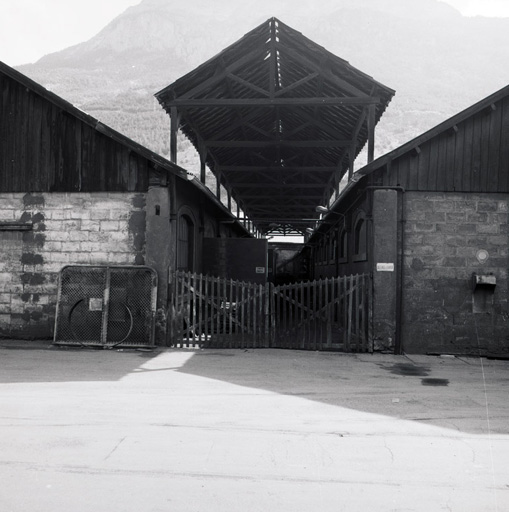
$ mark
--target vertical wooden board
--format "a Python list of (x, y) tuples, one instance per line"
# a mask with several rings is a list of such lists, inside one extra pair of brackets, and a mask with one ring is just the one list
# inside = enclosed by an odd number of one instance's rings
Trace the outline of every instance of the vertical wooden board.
[(488, 191), (489, 171), (489, 155), (490, 133), (491, 118), (490, 111), (486, 111), (480, 114), (481, 133), (480, 140), (480, 166), (479, 170), (480, 176), (480, 189), (483, 193)]
[(444, 137), (446, 142), (445, 153), (445, 177), (444, 190), (450, 192), (454, 191), (455, 187), (455, 162), (456, 140), (456, 133), (452, 130), (448, 130)]
[(104, 138), (95, 130), (94, 137), (94, 166), (92, 170), (93, 174), (93, 178), (91, 182), (91, 190), (107, 190), (106, 175), (106, 169), (104, 159)]
[(51, 163), (51, 123), (52, 109), (39, 97), (38, 103), (41, 110), (41, 137), (40, 160), (40, 173), (44, 178), (46, 190), (49, 191), (53, 190), (54, 186), (54, 169)]
[(465, 133), (465, 124), (463, 123), (458, 125), (454, 137), (455, 141), (455, 145), (453, 159), (454, 157), (453, 182), (453, 191), (461, 191), (463, 184), (464, 162), (464, 155)]
[[(136, 163), (132, 156), (132, 152), (129, 148), (125, 148), (122, 152), (121, 164), (125, 171), (124, 171), (128, 177), (127, 190), (130, 192), (138, 191), (138, 169), (136, 165), (132, 165)], [(148, 177), (147, 182), (148, 184)]]
[(12, 129), (10, 121), (10, 114), (9, 107), (10, 103), (9, 88), (9, 84), (10, 80), (0, 73), (0, 139), (2, 145), (2, 149), (0, 152), (0, 191), (8, 191), (10, 188), (9, 179), (10, 175), (8, 163), (11, 161), (10, 156), (11, 147), (10, 146), (11, 140), (9, 136)]
[(203, 289), (202, 288), (203, 298), (203, 332), (204, 344), (206, 344), (209, 338), (210, 334), (210, 328), (209, 323), (210, 321), (209, 312), (211, 312), (210, 303), (212, 299), (210, 288), (210, 280), (209, 276), (204, 276)]
[(75, 142), (76, 146), (75, 159), (74, 159), (76, 170), (77, 178), (77, 190), (82, 191), (83, 189), (82, 157), (83, 139), (82, 134), (85, 124), (79, 120), (76, 124)]
[(489, 131), (489, 141), (487, 147), (488, 154), (487, 161), (487, 192), (498, 192), (500, 188), (499, 185), (499, 171), (501, 147), (500, 145), (502, 136), (501, 132), (502, 116), (502, 102), (495, 104), (495, 110), (491, 112), (490, 116)]
[(463, 155), (463, 163), (462, 180), (461, 191), (469, 191), (473, 190), (473, 184), (474, 180), (473, 175), (473, 147), (474, 125), (473, 118), (468, 118), (464, 123)]
[(28, 140), (29, 134), (29, 124), (31, 120), (30, 117), (29, 104), (30, 94), (26, 89), (20, 87), (18, 95), (18, 109), (20, 116), (21, 130), (17, 147), (17, 151), (16, 160), (18, 164), (19, 181), (17, 185), (17, 190), (20, 191), (29, 190), (30, 176), (30, 170), (28, 167), (28, 161), (27, 157), (30, 149)]
[(27, 136), (26, 140), (27, 148), (26, 147), (27, 155), (26, 168), (28, 175), (26, 185), (28, 190), (38, 191), (36, 168), (37, 162), (39, 155), (40, 140), (37, 136), (37, 128), (40, 131), (40, 125), (37, 127), (37, 121), (34, 103), (34, 94), (27, 90), (27, 115), (30, 121), (28, 125)]
[(410, 178), (411, 168), (412, 162), (416, 159), (409, 154), (407, 154), (398, 159), (398, 165), (397, 180), (394, 186), (401, 186), (406, 189), (408, 187), (408, 183)]
[(319, 334), (318, 337), (318, 343), (315, 350), (320, 350), (323, 348), (324, 332), (324, 311), (323, 313), (324, 305), (324, 296), (325, 280), (320, 279), (318, 284), (319, 288), (318, 297), (318, 310), (317, 308), (318, 313), (317, 317)]
[(398, 174), (399, 164), (400, 158), (391, 161), (390, 165), (388, 165), (384, 180), (384, 185), (389, 186), (396, 186), (398, 179)]
[(240, 322), (242, 335), (240, 341), (243, 346), (248, 338), (246, 332), (247, 315), (246, 306), (246, 291), (244, 286), (242, 284), (241, 289), (241, 307), (240, 316), (241, 318)]
[(401, 184), (407, 191), (418, 190), (418, 178), (419, 168), (418, 170), (419, 162), (419, 154), (412, 152), (406, 156), (408, 163), (408, 171), (406, 176), (403, 180)]
[(280, 325), (280, 334), (283, 338), (283, 348), (287, 348), (287, 340), (288, 336), (287, 331), (287, 295), (286, 286), (280, 286), (281, 302), (281, 315), (279, 319)]
[(352, 274), (349, 279), (349, 283), (348, 288), (349, 288), (348, 299), (348, 315), (347, 324), (348, 326), (347, 331), (347, 335), (349, 350), (351, 350), (352, 330), (352, 324), (353, 302), (354, 282), (354, 277)]
[(332, 342), (331, 336), (332, 330), (331, 332), (333, 322), (333, 318), (331, 318), (331, 314), (332, 310), (330, 306), (330, 302), (332, 295), (329, 296), (329, 289), (333, 280), (326, 279), (325, 288), (324, 307), (325, 305), (324, 318), (326, 323), (325, 342), (326, 347), (330, 349)]
[(448, 171), (447, 166), (447, 153), (449, 138), (449, 133), (442, 133), (437, 136), (436, 140), (437, 152), (437, 163), (436, 184), (436, 188), (438, 191), (442, 191), (446, 190), (447, 175)]
[(253, 314), (253, 321), (252, 325), (253, 339), (252, 347), (257, 349), (258, 345), (258, 338), (259, 340), (258, 331), (258, 320), (260, 317), (260, 308), (259, 310), (261, 304), (258, 300), (259, 294), (259, 285), (254, 285), (252, 292)]
[(299, 306), (299, 335), (301, 339), (300, 348), (304, 348), (306, 344), (306, 335), (305, 310), (306, 305), (305, 298), (305, 283), (299, 283), (298, 285), (299, 289), (299, 293), (297, 298)]
[(417, 185), (419, 191), (423, 191), (428, 190), (428, 178), (429, 164), (430, 142), (429, 141), (421, 146), (421, 152), (418, 157), (418, 167), (417, 165), (418, 173)]
[(437, 190), (438, 163), (440, 156), (439, 137), (430, 140), (427, 145), (429, 149), (429, 164), (428, 177), (427, 190), (433, 191)]
[(481, 164), (482, 130), (482, 124), (481, 115), (477, 114), (473, 119), (473, 127), (472, 150), (472, 186), (471, 190), (477, 192), (481, 192), (481, 171), (482, 173)]
[(501, 115), (500, 140), (499, 171), (499, 188), (500, 192), (509, 192), (509, 98), (507, 97), (501, 102), (499, 107), (502, 111)]
[(362, 285), (361, 276), (357, 274), (355, 281), (356, 281), (355, 285), (356, 289), (354, 306), (355, 310), (354, 319), (355, 317), (355, 330), (356, 348), (357, 352), (362, 352), (361, 322), (360, 309), (362, 305)]

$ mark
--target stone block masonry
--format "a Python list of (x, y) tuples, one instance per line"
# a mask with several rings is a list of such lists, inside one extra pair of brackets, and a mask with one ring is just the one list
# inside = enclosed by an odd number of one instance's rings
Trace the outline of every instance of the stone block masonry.
[[(404, 266), (403, 271), (403, 327), (404, 350), (409, 353), (428, 352), (475, 354), (494, 354), (509, 353), (509, 343), (507, 337), (509, 327), (508, 296), (508, 196), (504, 194), (456, 193), (412, 193), (405, 193), (405, 233), (403, 245)], [(496, 286), (492, 288), (482, 287), (474, 290), (472, 278), (473, 274), (495, 276)]]
[[(0, 335), (24, 338), (51, 338), (53, 334), (59, 273), (62, 267), (68, 265), (91, 265), (104, 264), (115, 265), (144, 264), (145, 252), (145, 194), (119, 193), (34, 193), (30, 194), (0, 194)], [(29, 224), (33, 227), (30, 231), (1, 230), (1, 221)]]

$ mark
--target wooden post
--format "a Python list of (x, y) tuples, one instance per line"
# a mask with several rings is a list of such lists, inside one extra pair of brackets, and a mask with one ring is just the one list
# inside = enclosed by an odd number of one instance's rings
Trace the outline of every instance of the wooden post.
[(216, 196), (219, 201), (221, 200), (221, 177), (220, 173), (217, 173), (216, 176)]
[(179, 117), (178, 112), (176, 107), (171, 107), (170, 112), (170, 161), (175, 164), (177, 163), (177, 134), (179, 126)]
[(369, 105), (368, 120), (368, 163), (372, 162), (374, 158), (375, 129), (376, 117), (376, 105), (372, 104), (373, 105)]
[(352, 179), (354, 171), (354, 164), (355, 160), (356, 146), (352, 145), (349, 150), (348, 152), (349, 162), (348, 181)]
[(200, 145), (199, 149), (200, 163), (200, 180), (202, 184), (205, 184), (206, 180), (206, 163), (207, 149), (205, 145), (201, 144)]

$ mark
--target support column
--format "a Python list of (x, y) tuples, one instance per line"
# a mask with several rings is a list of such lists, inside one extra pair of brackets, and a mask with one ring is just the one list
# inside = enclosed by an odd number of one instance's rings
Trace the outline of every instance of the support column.
[(172, 262), (172, 241), (170, 221), (170, 199), (168, 187), (163, 186), (150, 186), (147, 193), (146, 206), (146, 264), (151, 267), (157, 272), (158, 278), (156, 327), (156, 344), (165, 346), (169, 311), (169, 269)]
[(171, 107), (170, 112), (170, 161), (175, 164), (177, 164), (177, 134), (179, 126), (180, 119), (179, 118), (178, 112), (176, 107)]
[(207, 150), (205, 146), (204, 145), (200, 145), (199, 155), (200, 157), (200, 180), (202, 184), (205, 184), (206, 180), (206, 162)]
[(369, 105), (368, 118), (368, 154), (367, 159), (369, 164), (374, 158), (375, 131), (376, 117), (376, 105)]
[(349, 181), (352, 179), (354, 171), (354, 164), (355, 160), (356, 146), (354, 145), (352, 146), (351, 146), (348, 152), (349, 161), (348, 180)]
[(394, 351), (396, 347), (398, 300), (399, 271), (398, 264), (398, 194), (396, 190), (381, 189), (373, 191), (372, 225), (373, 255), (373, 316), (374, 350), (387, 350)]

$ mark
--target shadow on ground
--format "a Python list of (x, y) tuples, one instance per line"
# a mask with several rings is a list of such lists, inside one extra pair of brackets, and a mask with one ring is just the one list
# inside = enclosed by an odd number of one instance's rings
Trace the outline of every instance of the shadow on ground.
[(211, 379), (226, 381), (235, 385), (266, 390), (274, 393), (300, 397), (332, 405), (419, 422), (471, 433), (509, 433), (509, 407), (506, 399), (509, 388), (509, 363), (500, 361), (484, 361), (482, 368), (479, 359), (445, 359), (429, 356), (362, 355), (274, 350), (207, 350), (197, 351), (178, 371)]
[(0, 342), (0, 383), (69, 382), (116, 381), (138, 369), (144, 362), (155, 357), (160, 353), (160, 349), (116, 349), (110, 350), (75, 347), (54, 347), (50, 342), (34, 344), (24, 343), (10, 344)]
[[(11, 350), (0, 344), (0, 383), (112, 382), (145, 374), (143, 385), (148, 389), (155, 385), (173, 391), (186, 384), (174, 379), (179, 373), (228, 383), (245, 388), (257, 389), (281, 395), (292, 396), (340, 407), (438, 426), (459, 431), (479, 434), (496, 433), (509, 434), (509, 404), (507, 397), (509, 386), (509, 362), (472, 359), (443, 359), (438, 357), (327, 353), (269, 349), (247, 350), (177, 350), (157, 348), (151, 351), (130, 349), (98, 350), (79, 348), (57, 348), (48, 344), (33, 350)], [(246, 394), (246, 400), (255, 393), (240, 388), (232, 393)], [(207, 390), (207, 381), (199, 381), (197, 389)]]

